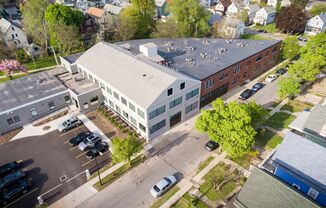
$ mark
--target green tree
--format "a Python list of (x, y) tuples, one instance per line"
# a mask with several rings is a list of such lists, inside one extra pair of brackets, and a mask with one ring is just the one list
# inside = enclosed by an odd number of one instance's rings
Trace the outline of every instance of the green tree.
[(118, 40), (125, 41), (130, 39), (135, 35), (137, 28), (137, 24), (135, 21), (135, 17), (131, 16), (135, 14), (132, 10), (134, 10), (130, 7), (127, 7), (120, 13), (118, 22), (117, 23), (117, 30), (115, 35), (116, 40)]
[(283, 41), (282, 46), (282, 53), (281, 51), (282, 58), (287, 59), (292, 59), (297, 55), (298, 55), (300, 50), (300, 46), (298, 41), (296, 37), (290, 36)]
[(309, 0), (289, 0), (291, 1), (291, 5), (293, 5), (298, 8), (302, 10), (303, 9), (305, 8)]
[(237, 18), (246, 24), (249, 22), (249, 16), (247, 10), (243, 10), (240, 12), (239, 13)]
[(167, 18), (166, 21), (160, 21), (157, 23), (155, 31), (150, 35), (154, 38), (175, 38), (180, 37), (180, 32), (177, 24), (173, 18)]
[(210, 32), (210, 28), (208, 24), (209, 17), (210, 17), (209, 13), (204, 7), (199, 4), (197, 0), (174, 0), (170, 8), (172, 14), (172, 18), (176, 19), (177, 24), (182, 36), (187, 37), (202, 37), (206, 35)]
[(251, 117), (251, 126), (255, 128), (261, 127), (260, 126), (266, 119), (266, 115), (267, 117), (268, 113), (264, 107), (260, 105), (259, 106), (256, 102), (252, 102), (252, 101), (248, 103), (243, 105), (248, 108), (247, 109)]
[(309, 55), (317, 56), (321, 56), (325, 58), (326, 56), (326, 33), (320, 33), (316, 35), (317, 36), (311, 38), (307, 43), (305, 47), (302, 47), (300, 51), (302, 56), (311, 56)]
[(277, 13), (280, 13), (281, 9), (281, 0), (277, 0), (276, 6), (275, 9)]
[(136, 137), (132, 135), (128, 135), (127, 137), (123, 139), (121, 138), (115, 138), (112, 142), (112, 151), (113, 161), (118, 162), (127, 161), (130, 166), (131, 164), (131, 159), (135, 154), (140, 152), (142, 148), (142, 144), (140, 142)]
[[(15, 57), (13, 51), (7, 46), (5, 42), (1, 40), (1, 38), (0, 39), (0, 61), (6, 59), (11, 59)], [(1, 33), (0, 36), (1, 37)]]
[(301, 92), (299, 80), (291, 76), (288, 77), (281, 77), (278, 83), (279, 87), (278, 92), (277, 90), (278, 96), (282, 99), (283, 99), (287, 97), (292, 97), (296, 96)]
[(324, 12), (326, 12), (326, 5), (324, 4), (316, 4), (318, 5), (314, 5), (309, 11), (309, 13), (313, 16), (319, 15), (320, 14)]
[(72, 9), (69, 7), (58, 4), (51, 4), (46, 8), (45, 17), (45, 18), (47, 22), (50, 27), (53, 25), (57, 26), (58, 22), (62, 23), (62, 24), (70, 26), (70, 25), (78, 27), (82, 24), (84, 20), (84, 16), (83, 13), (78, 10)]
[(196, 121), (196, 127), (199, 131), (207, 133), (210, 138), (220, 144), (223, 150), (231, 157), (240, 157), (246, 154), (251, 151), (251, 149), (254, 144), (254, 137), (256, 133), (253, 127), (253, 122), (262, 119), (260, 109), (256, 111), (256, 106), (253, 104), (241, 104), (234, 101), (229, 103), (230, 104), (225, 104), (222, 99), (219, 98), (212, 103), (213, 109), (209, 110), (202, 110), (200, 117)]
[(293, 64), (290, 65), (288, 70), (289, 74), (298, 79), (301, 81), (301, 80), (308, 81), (313, 81), (317, 78), (316, 77), (320, 72), (321, 64), (322, 66), (324, 61), (325, 62), (324, 58), (322, 58), (319, 56), (307, 56), (303, 58), (301, 58)]
[(47, 7), (49, 4), (49, 2), (45, 0), (28, 0), (21, 6), (22, 16), (24, 28), (26, 32), (29, 36), (33, 38), (34, 43), (35, 43), (41, 46), (46, 50), (43, 51), (46, 51), (48, 44), (49, 38), (47, 25), (45, 21), (45, 11)]

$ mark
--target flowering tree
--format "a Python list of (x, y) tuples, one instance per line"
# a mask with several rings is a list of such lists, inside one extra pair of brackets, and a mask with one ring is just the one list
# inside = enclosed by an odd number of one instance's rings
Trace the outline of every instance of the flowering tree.
[(0, 71), (3, 71), (11, 80), (12, 78), (12, 72), (14, 71), (18, 71), (27, 73), (27, 71), (25, 67), (21, 65), (18, 61), (14, 60), (2, 60), (2, 62), (0, 64)]

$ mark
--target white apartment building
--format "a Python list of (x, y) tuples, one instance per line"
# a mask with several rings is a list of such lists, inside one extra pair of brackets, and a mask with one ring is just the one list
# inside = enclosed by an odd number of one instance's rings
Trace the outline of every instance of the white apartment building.
[(79, 57), (76, 61), (78, 72), (101, 87), (104, 103), (116, 113), (139, 133), (148, 140), (152, 139), (163, 133), (180, 122), (196, 114), (199, 110), (199, 102), (201, 82), (181, 73), (179, 73), (160, 65), (154, 62), (160, 62), (165, 60), (157, 54), (157, 46), (151, 42), (140, 46), (141, 56), (132, 55), (128, 50), (120, 46), (103, 43), (98, 43)]

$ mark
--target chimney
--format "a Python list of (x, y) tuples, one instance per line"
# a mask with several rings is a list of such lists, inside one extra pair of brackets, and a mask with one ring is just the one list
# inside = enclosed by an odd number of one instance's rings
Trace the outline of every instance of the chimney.
[(150, 58), (157, 55), (157, 45), (151, 42), (152, 43), (148, 43), (140, 45), (139, 48), (140, 52), (144, 54), (146, 57)]

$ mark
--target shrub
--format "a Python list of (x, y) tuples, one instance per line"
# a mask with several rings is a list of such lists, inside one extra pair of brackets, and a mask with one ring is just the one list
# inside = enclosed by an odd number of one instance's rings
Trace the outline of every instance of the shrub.
[(16, 51), (16, 60), (20, 62), (21, 63), (27, 62), (31, 60), (30, 56), (22, 49), (20, 49)]

